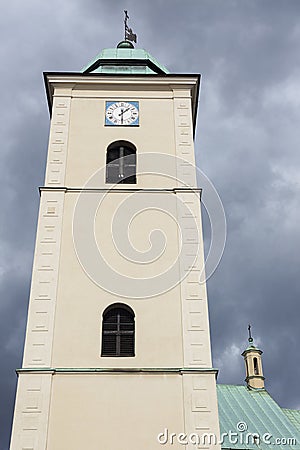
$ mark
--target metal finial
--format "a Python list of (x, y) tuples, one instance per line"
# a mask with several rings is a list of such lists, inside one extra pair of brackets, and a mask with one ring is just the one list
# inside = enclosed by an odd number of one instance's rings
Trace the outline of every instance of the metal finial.
[(129, 18), (128, 11), (126, 10), (124, 10), (125, 17), (124, 20), (124, 40), (126, 41), (137, 42), (137, 35), (134, 33), (133, 32), (131, 28), (129, 28), (128, 23), (127, 24)]
[(252, 344), (253, 340), (251, 333), (251, 326), (249, 323), (248, 327), (248, 331), (249, 335), (248, 340), (250, 344), (251, 342)]
[(129, 18), (128, 11), (126, 10), (124, 10), (125, 17), (124, 20), (124, 40), (126, 40), (126, 32), (128, 27), (127, 22)]

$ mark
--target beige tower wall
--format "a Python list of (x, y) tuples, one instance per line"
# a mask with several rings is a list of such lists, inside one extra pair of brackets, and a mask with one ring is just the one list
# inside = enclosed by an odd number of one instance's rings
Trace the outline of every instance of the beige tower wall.
[[(156, 77), (89, 77), (52, 75), (48, 77), (54, 93), (45, 186), (42, 192), (23, 367), (20, 373), (11, 450), (54, 450), (70, 448), (80, 450), (88, 443), (90, 450), (102, 448), (117, 449), (160, 448), (155, 436), (166, 427), (176, 433), (218, 432), (218, 421), (214, 371), (211, 366), (211, 357), (206, 288), (198, 282), (204, 264), (199, 191), (189, 190), (196, 187), (193, 140), (193, 116), (197, 78), (190, 76)], [(149, 299), (124, 298), (102, 289), (97, 279), (85, 271), (78, 259), (73, 238), (74, 212), (83, 187), (86, 195), (104, 197), (103, 203), (95, 215), (94, 231), (96, 240), (108, 264), (131, 280), (142, 277), (157, 276), (173, 264), (181, 282)], [(133, 194), (138, 195), (137, 204), (162, 206), (171, 214), (165, 214), (150, 208), (130, 223), (131, 238), (136, 249), (142, 252), (149, 250), (148, 234), (155, 228), (162, 229), (170, 243), (157, 259), (145, 265), (124, 260), (116, 251), (111, 235), (111, 221), (120, 207)], [(116, 302), (124, 302), (133, 308), (136, 319), (136, 356), (132, 358), (101, 358), (101, 317), (105, 307)], [(110, 143), (119, 139), (131, 141), (137, 148), (137, 184), (116, 186), (111, 193), (105, 181), (105, 151)], [(140, 127), (104, 127), (105, 100), (138, 100), (140, 105)], [(30, 392), (36, 392), (35, 410), (30, 407)], [(33, 425), (26, 429), (28, 418)], [(165, 160), (161, 154), (170, 155)], [(87, 183), (93, 177), (92, 184)]]
[[(56, 319), (53, 342), (52, 367), (183, 367), (180, 285), (157, 297), (146, 299), (130, 299), (117, 296), (102, 289), (84, 271), (76, 256), (72, 234), (72, 221), (75, 204), (78, 194), (72, 193), (66, 195), (65, 214), (63, 225), (60, 264), (60, 278), (57, 296)], [(95, 218), (95, 237), (101, 247), (101, 251), (106, 261), (111, 267), (111, 273), (120, 272), (132, 280), (138, 277), (148, 277), (157, 275), (175, 261), (178, 252), (177, 245), (177, 226), (170, 218), (163, 226), (169, 238), (175, 245), (169, 246), (160, 259), (152, 264), (140, 265), (121, 258), (115, 248), (110, 229), (110, 222), (115, 212), (129, 194), (117, 192), (107, 196), (102, 207)], [(136, 351), (134, 358), (101, 358), (101, 330), (102, 314), (106, 307), (115, 302), (127, 303), (134, 310), (136, 326)], [(159, 222), (159, 214), (145, 212), (131, 225), (132, 243), (141, 250), (148, 244), (148, 231), (156, 228)], [(158, 197), (165, 194), (147, 194), (154, 197), (155, 201), (159, 201)], [(166, 193), (166, 201), (175, 194)]]
[[(80, 96), (84, 93), (78, 90), (73, 99), (70, 120), (70, 126), (68, 160), (66, 171), (66, 184), (70, 187), (84, 186), (89, 178), (98, 170), (105, 167), (106, 161), (106, 150), (110, 143), (120, 139), (132, 142), (137, 147), (138, 163), (138, 173), (143, 174), (147, 169), (141, 156), (145, 153), (153, 153), (157, 156), (156, 163), (153, 167), (159, 173), (161, 161), (160, 154), (165, 153), (175, 156), (174, 122), (172, 93), (167, 91), (163, 98), (159, 92), (153, 92), (153, 98), (149, 98), (148, 90), (123, 92), (121, 96), (117, 91), (107, 91), (101, 90), (91, 93), (97, 96), (91, 100)], [(122, 127), (104, 126), (105, 120), (105, 99), (115, 100), (120, 99), (139, 100), (140, 113), (141, 117), (139, 127)], [(151, 187), (162, 188), (174, 188), (174, 178), (158, 177), (154, 172), (152, 176), (137, 176), (137, 185), (126, 185), (130, 189)], [(104, 177), (99, 177), (98, 187), (107, 188)], [(166, 168), (172, 177), (176, 174), (175, 159), (173, 168)]]
[[(262, 360), (261, 356), (262, 352), (254, 347), (243, 352), (246, 370), (246, 378), (245, 380), (250, 388), (259, 389), (264, 389), (264, 380), (262, 364)], [(255, 372), (254, 359), (255, 357), (257, 360), (257, 373)]]
[[(58, 450), (87, 448), (87, 443), (90, 450), (105, 448), (112, 450), (123, 448), (137, 450), (143, 448), (158, 449), (163, 446), (158, 442), (157, 437), (167, 427), (171, 432), (175, 430), (184, 430), (184, 423), (182, 399), (182, 385), (180, 377), (172, 375), (145, 374), (141, 375), (129, 374), (92, 374), (86, 375), (77, 374), (73, 375), (55, 375), (52, 392), (52, 406), (50, 414), (48, 444), (48, 448)], [(181, 447), (178, 443), (173, 446), (177, 449)], [(68, 405), (67, 413), (64, 409)]]

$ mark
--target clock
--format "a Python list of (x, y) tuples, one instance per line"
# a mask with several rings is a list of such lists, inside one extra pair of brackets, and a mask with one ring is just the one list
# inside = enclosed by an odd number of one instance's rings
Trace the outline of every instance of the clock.
[(105, 125), (112, 126), (139, 126), (139, 101), (106, 101), (105, 114)]

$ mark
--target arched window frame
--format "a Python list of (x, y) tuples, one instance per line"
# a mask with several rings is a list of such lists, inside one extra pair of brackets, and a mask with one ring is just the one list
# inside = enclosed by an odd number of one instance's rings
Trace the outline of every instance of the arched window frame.
[(106, 155), (106, 183), (113, 184), (117, 183), (124, 184), (136, 184), (136, 161), (137, 153), (135, 145), (128, 141), (122, 140), (112, 142), (107, 148)]
[[(131, 307), (122, 303), (115, 303), (110, 305), (103, 311), (102, 318), (102, 332), (101, 355), (103, 357), (135, 357), (135, 314)], [(116, 317), (115, 320), (111, 314), (115, 312)]]
[(253, 358), (254, 373), (255, 375), (259, 375), (258, 360), (258, 358), (256, 357)]

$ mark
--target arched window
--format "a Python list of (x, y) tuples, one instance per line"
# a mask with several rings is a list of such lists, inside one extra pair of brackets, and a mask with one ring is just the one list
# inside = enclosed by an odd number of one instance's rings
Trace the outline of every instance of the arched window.
[(259, 374), (258, 366), (258, 362), (256, 357), (253, 358), (254, 368), (254, 374), (257, 375)]
[(135, 348), (135, 316), (133, 311), (129, 306), (119, 303), (111, 305), (103, 312), (102, 333), (102, 347), (101, 356), (120, 357), (130, 357), (134, 356)]
[(113, 183), (136, 184), (136, 149), (134, 145), (129, 142), (125, 141), (116, 141), (109, 145), (107, 149), (106, 162), (106, 183)]

